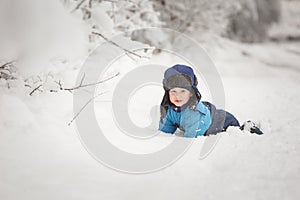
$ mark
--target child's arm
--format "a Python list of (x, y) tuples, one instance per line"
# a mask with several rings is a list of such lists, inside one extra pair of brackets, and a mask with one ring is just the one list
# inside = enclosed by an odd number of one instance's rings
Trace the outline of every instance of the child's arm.
[(170, 133), (172, 134), (176, 131), (177, 127), (175, 125), (168, 117), (167, 115), (162, 121), (162, 123), (160, 120), (159, 126), (159, 130), (166, 133)]

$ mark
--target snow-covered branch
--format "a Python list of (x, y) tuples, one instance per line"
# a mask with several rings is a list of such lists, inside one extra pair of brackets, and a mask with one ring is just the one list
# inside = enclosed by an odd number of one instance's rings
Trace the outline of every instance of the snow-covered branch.
[(120, 74), (119, 72), (114, 75), (103, 80), (99, 81), (95, 83), (93, 83), (83, 84), (84, 79), (85, 77), (85, 73), (81, 80), (80, 84), (77, 86), (69, 88), (66, 88), (62, 87), (61, 83), (59, 81), (60, 90), (72, 91), (78, 89), (86, 87), (93, 86), (103, 83), (114, 78)]
[(139, 58), (148, 58), (148, 57), (140, 55), (121, 46), (115, 42), (110, 40), (102, 34), (101, 33), (93, 32), (91, 33), (98, 36), (99, 36), (105, 40), (106, 41), (117, 47), (121, 49), (127, 53), (138, 57)]

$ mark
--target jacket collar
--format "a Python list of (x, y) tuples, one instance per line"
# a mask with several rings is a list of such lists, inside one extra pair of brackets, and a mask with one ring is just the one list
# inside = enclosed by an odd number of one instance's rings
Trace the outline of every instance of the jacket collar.
[[(208, 108), (200, 101), (191, 109), (195, 109), (197, 110), (203, 114), (206, 115), (207, 111)], [(177, 106), (171, 103), (168, 104), (168, 106), (169, 108), (174, 110), (176, 112), (181, 112), (185, 110), (189, 105), (189, 102), (184, 105), (180, 107)]]
[(207, 108), (200, 100), (196, 106), (196, 109), (203, 114), (206, 115), (207, 111), (208, 108)]
[(171, 104), (168, 106), (176, 112), (180, 112), (184, 110), (189, 106), (189, 102), (188, 102), (182, 106), (177, 106), (171, 103)]

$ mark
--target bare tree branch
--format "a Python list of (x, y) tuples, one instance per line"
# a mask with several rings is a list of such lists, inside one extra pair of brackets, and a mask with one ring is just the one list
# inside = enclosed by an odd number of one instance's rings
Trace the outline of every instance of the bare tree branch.
[(96, 85), (107, 81), (110, 80), (115, 77), (119, 75), (120, 74), (119, 72), (114, 75), (106, 79), (96, 82), (97, 83), (82, 84), (85, 76), (85, 73), (82, 79), (80, 84), (79, 85), (72, 88), (62, 88), (62, 90), (65, 90), (70, 91), (85, 87)]
[(7, 62), (0, 66), (0, 69), (5, 69), (5, 67), (13, 63), (14, 61), (15, 63), (14, 59), (13, 61)]
[(131, 51), (122, 47), (118, 44), (110, 40), (100, 33), (96, 32), (92, 32), (92, 34), (102, 37), (104, 40), (121, 49), (128, 53), (138, 57), (141, 58), (148, 58), (148, 59), (150, 58), (146, 56), (142, 56)]
[(107, 91), (105, 92), (100, 93), (95, 96), (94, 96), (86, 102), (86, 103), (79, 111), (72, 119), (68, 124), (69, 127), (72, 123), (79, 115), (89, 103), (99, 96), (104, 94), (108, 92)]
[[(85, 87), (99, 84), (107, 81), (119, 75), (120, 74), (119, 72), (115, 74), (115, 75), (100, 81), (96, 82), (97, 83), (85, 84), (84, 86), (83, 81), (85, 77), (85, 73), (83, 76), (81, 80), (81, 81), (80, 85), (73, 88), (63, 88), (63, 90), (67, 90), (69, 91)], [(105, 92), (100, 93), (95, 96), (94, 96), (86, 102), (86, 103), (72, 119), (68, 124), (69, 127), (72, 123), (79, 115), (90, 102), (99, 96), (103, 94), (107, 93), (107, 91)]]
[(115, 10), (115, 4), (113, 1), (111, 4), (111, 9), (113, 22), (115, 25), (116, 21)]
[(89, 8), (92, 8), (93, 4), (93, 0), (89, 0), (89, 4), (88, 2)]
[(90, 19), (92, 15), (91, 10), (90, 9), (85, 7), (86, 8), (82, 8), (83, 12), (84, 10), (83, 19), (85, 20)]
[(60, 90), (63, 90), (62, 85), (60, 79), (57, 83), (57, 81), (53, 81), (58, 84)]
[(72, 13), (79, 9), (81, 6), (86, 0), (82, 0), (82, 1), (77, 4), (77, 6), (70, 12)]
[(131, 3), (137, 5), (137, 3), (133, 1), (129, 0), (102, 0), (104, 1), (113, 3), (117, 3), (119, 1), (123, 1)]
[(85, 73), (84, 73), (80, 83), (80, 85), (82, 85), (85, 77)]
[(26, 84), (23, 86), (27, 87), (32, 88), (29, 84)]
[(31, 91), (29, 95), (32, 96), (35, 91), (39, 89), (42, 85), (41, 83), (40, 85), (35, 88)]

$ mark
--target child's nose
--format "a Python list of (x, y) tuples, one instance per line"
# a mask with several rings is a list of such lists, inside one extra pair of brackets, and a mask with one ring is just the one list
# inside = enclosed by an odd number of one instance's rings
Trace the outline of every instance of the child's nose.
[(179, 95), (178, 93), (175, 93), (175, 96), (176, 98), (180, 96)]

